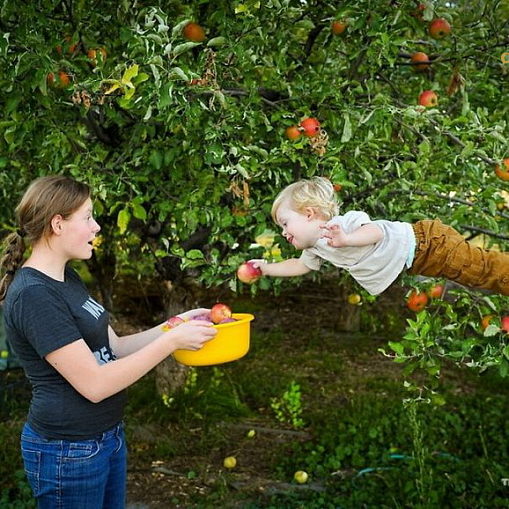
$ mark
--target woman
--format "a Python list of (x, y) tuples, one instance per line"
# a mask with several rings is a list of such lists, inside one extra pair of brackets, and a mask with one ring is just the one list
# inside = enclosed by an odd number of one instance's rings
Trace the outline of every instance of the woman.
[[(6, 238), (0, 267), (5, 273), (0, 285), (0, 300), (3, 304), (7, 338), (14, 352), (18, 357), (32, 386), (33, 392), (28, 417), (22, 433), (21, 446), (26, 473), (40, 508), (107, 509), (125, 507), (126, 451), (122, 421), (124, 412), (126, 389), (177, 349), (198, 350), (218, 332), (205, 322), (192, 318), (208, 310), (197, 309), (179, 315), (187, 321), (173, 330), (163, 331), (162, 324), (131, 336), (119, 337), (111, 328), (107, 311), (91, 297), (78, 275), (67, 263), (72, 260), (85, 260), (92, 256), (94, 240), (101, 228), (94, 219), (90, 187), (66, 176), (46, 176), (33, 181), (16, 208), (19, 229)], [(24, 261), (25, 241), (31, 246), (28, 258)]]

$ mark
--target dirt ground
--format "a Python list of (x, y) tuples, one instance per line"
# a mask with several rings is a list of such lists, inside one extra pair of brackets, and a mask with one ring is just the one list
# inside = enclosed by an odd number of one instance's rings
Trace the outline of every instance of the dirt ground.
[[(209, 507), (244, 507), (242, 500), (256, 499), (261, 496), (291, 489), (322, 489), (312, 484), (301, 486), (273, 481), (270, 477), (270, 466), (276, 459), (282, 447), (290, 441), (311, 439), (311, 435), (308, 430), (294, 431), (275, 426), (273, 417), (260, 412), (258, 419), (237, 422), (233, 424), (217, 422), (216, 426), (221, 427), (226, 440), (236, 445), (236, 457), (241, 457), (242, 461), (233, 471), (227, 471), (222, 466), (224, 455), (220, 448), (199, 455), (195, 447), (189, 446), (190, 453), (184, 457), (148, 459), (145, 453), (142, 460), (134, 451), (130, 453), (128, 479), (128, 498), (132, 509), (161, 509), (193, 507), (189, 501), (219, 491), (223, 485), (223, 492), (232, 492), (238, 495), (232, 497), (231, 504), (226, 506), (224, 501)], [(311, 283), (277, 298), (260, 293), (257, 298), (265, 303), (256, 314), (251, 330), (261, 333), (276, 326), (288, 332), (288, 337), (282, 340), (281, 351), (275, 351), (273, 355), (283, 355), (291, 346), (285, 342), (309, 329), (322, 333), (325, 347), (334, 347), (343, 360), (344, 369), (341, 374), (342, 394), (335, 394), (336, 401), (348, 398), (349, 391), (357, 390), (359, 377), (368, 376), (377, 379), (400, 379), (401, 366), (377, 352), (377, 347), (386, 345), (386, 338), (367, 338), (368, 344), (361, 350), (359, 346), (359, 334), (338, 331), (337, 315), (345, 302), (334, 286), (324, 287)], [(148, 444), (162, 434), (171, 432), (178, 441), (199, 442), (201, 430), (158, 429), (155, 425), (138, 424), (132, 431), (134, 440)], [(387, 315), (385, 307), (399, 307), (402, 314), (406, 313), (404, 302), (405, 289), (397, 287), (377, 304), (377, 319)], [(320, 363), (302, 367), (310, 378), (320, 379)], [(249, 430), (256, 430), (256, 440), (245, 439)], [(306, 327), (302, 327), (302, 316), (306, 317)], [(250, 362), (249, 355), (239, 362)], [(310, 314), (310, 302), (314, 302), (312, 310)]]

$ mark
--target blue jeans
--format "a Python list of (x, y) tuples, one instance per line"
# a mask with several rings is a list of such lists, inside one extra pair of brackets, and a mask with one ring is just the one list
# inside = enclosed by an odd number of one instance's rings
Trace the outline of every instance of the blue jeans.
[(126, 464), (127, 456), (123, 424), (118, 425), (93, 439), (75, 441), (59, 440), (48, 440), (40, 436), (26, 423), (21, 434), (21, 449), (26, 474), (40, 509), (121, 509), (125, 508), (126, 488)]

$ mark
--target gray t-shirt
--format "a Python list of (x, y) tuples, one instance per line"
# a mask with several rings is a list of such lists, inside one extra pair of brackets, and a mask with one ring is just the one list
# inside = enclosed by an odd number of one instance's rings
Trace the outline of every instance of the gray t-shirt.
[(381, 220), (372, 221), (365, 212), (351, 211), (342, 216), (336, 216), (326, 224), (338, 224), (348, 234), (365, 224), (374, 224), (381, 228), (384, 236), (378, 243), (360, 247), (348, 247), (336, 248), (328, 245), (326, 239), (321, 239), (311, 248), (303, 250), (300, 258), (306, 267), (312, 270), (319, 270), (324, 260), (346, 270), (357, 280), (360, 285), (373, 295), (381, 293), (393, 283), (404, 269), (407, 262), (412, 255), (411, 251), (415, 243), (415, 236), (411, 224), (402, 222)]
[(7, 337), (32, 386), (32, 398), (28, 418), (28, 422), (36, 432), (48, 439), (83, 439), (95, 437), (119, 423), (123, 418), (126, 396), (124, 390), (98, 403), (93, 403), (82, 396), (44, 359), (48, 353), (82, 338), (87, 344), (100, 364), (116, 360), (109, 345), (108, 332), (109, 316), (106, 310), (90, 296), (87, 289), (75, 271), (67, 267), (64, 282), (57, 281), (34, 269), (29, 267), (18, 270), (9, 288), (4, 303), (4, 317)]

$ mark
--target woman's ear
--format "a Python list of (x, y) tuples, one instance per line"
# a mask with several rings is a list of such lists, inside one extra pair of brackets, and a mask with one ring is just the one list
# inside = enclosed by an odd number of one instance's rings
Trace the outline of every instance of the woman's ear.
[(59, 214), (58, 214), (53, 217), (51, 221), (52, 233), (57, 234), (55, 235), (60, 235), (60, 234), (62, 230), (62, 223), (63, 219), (61, 215)]

